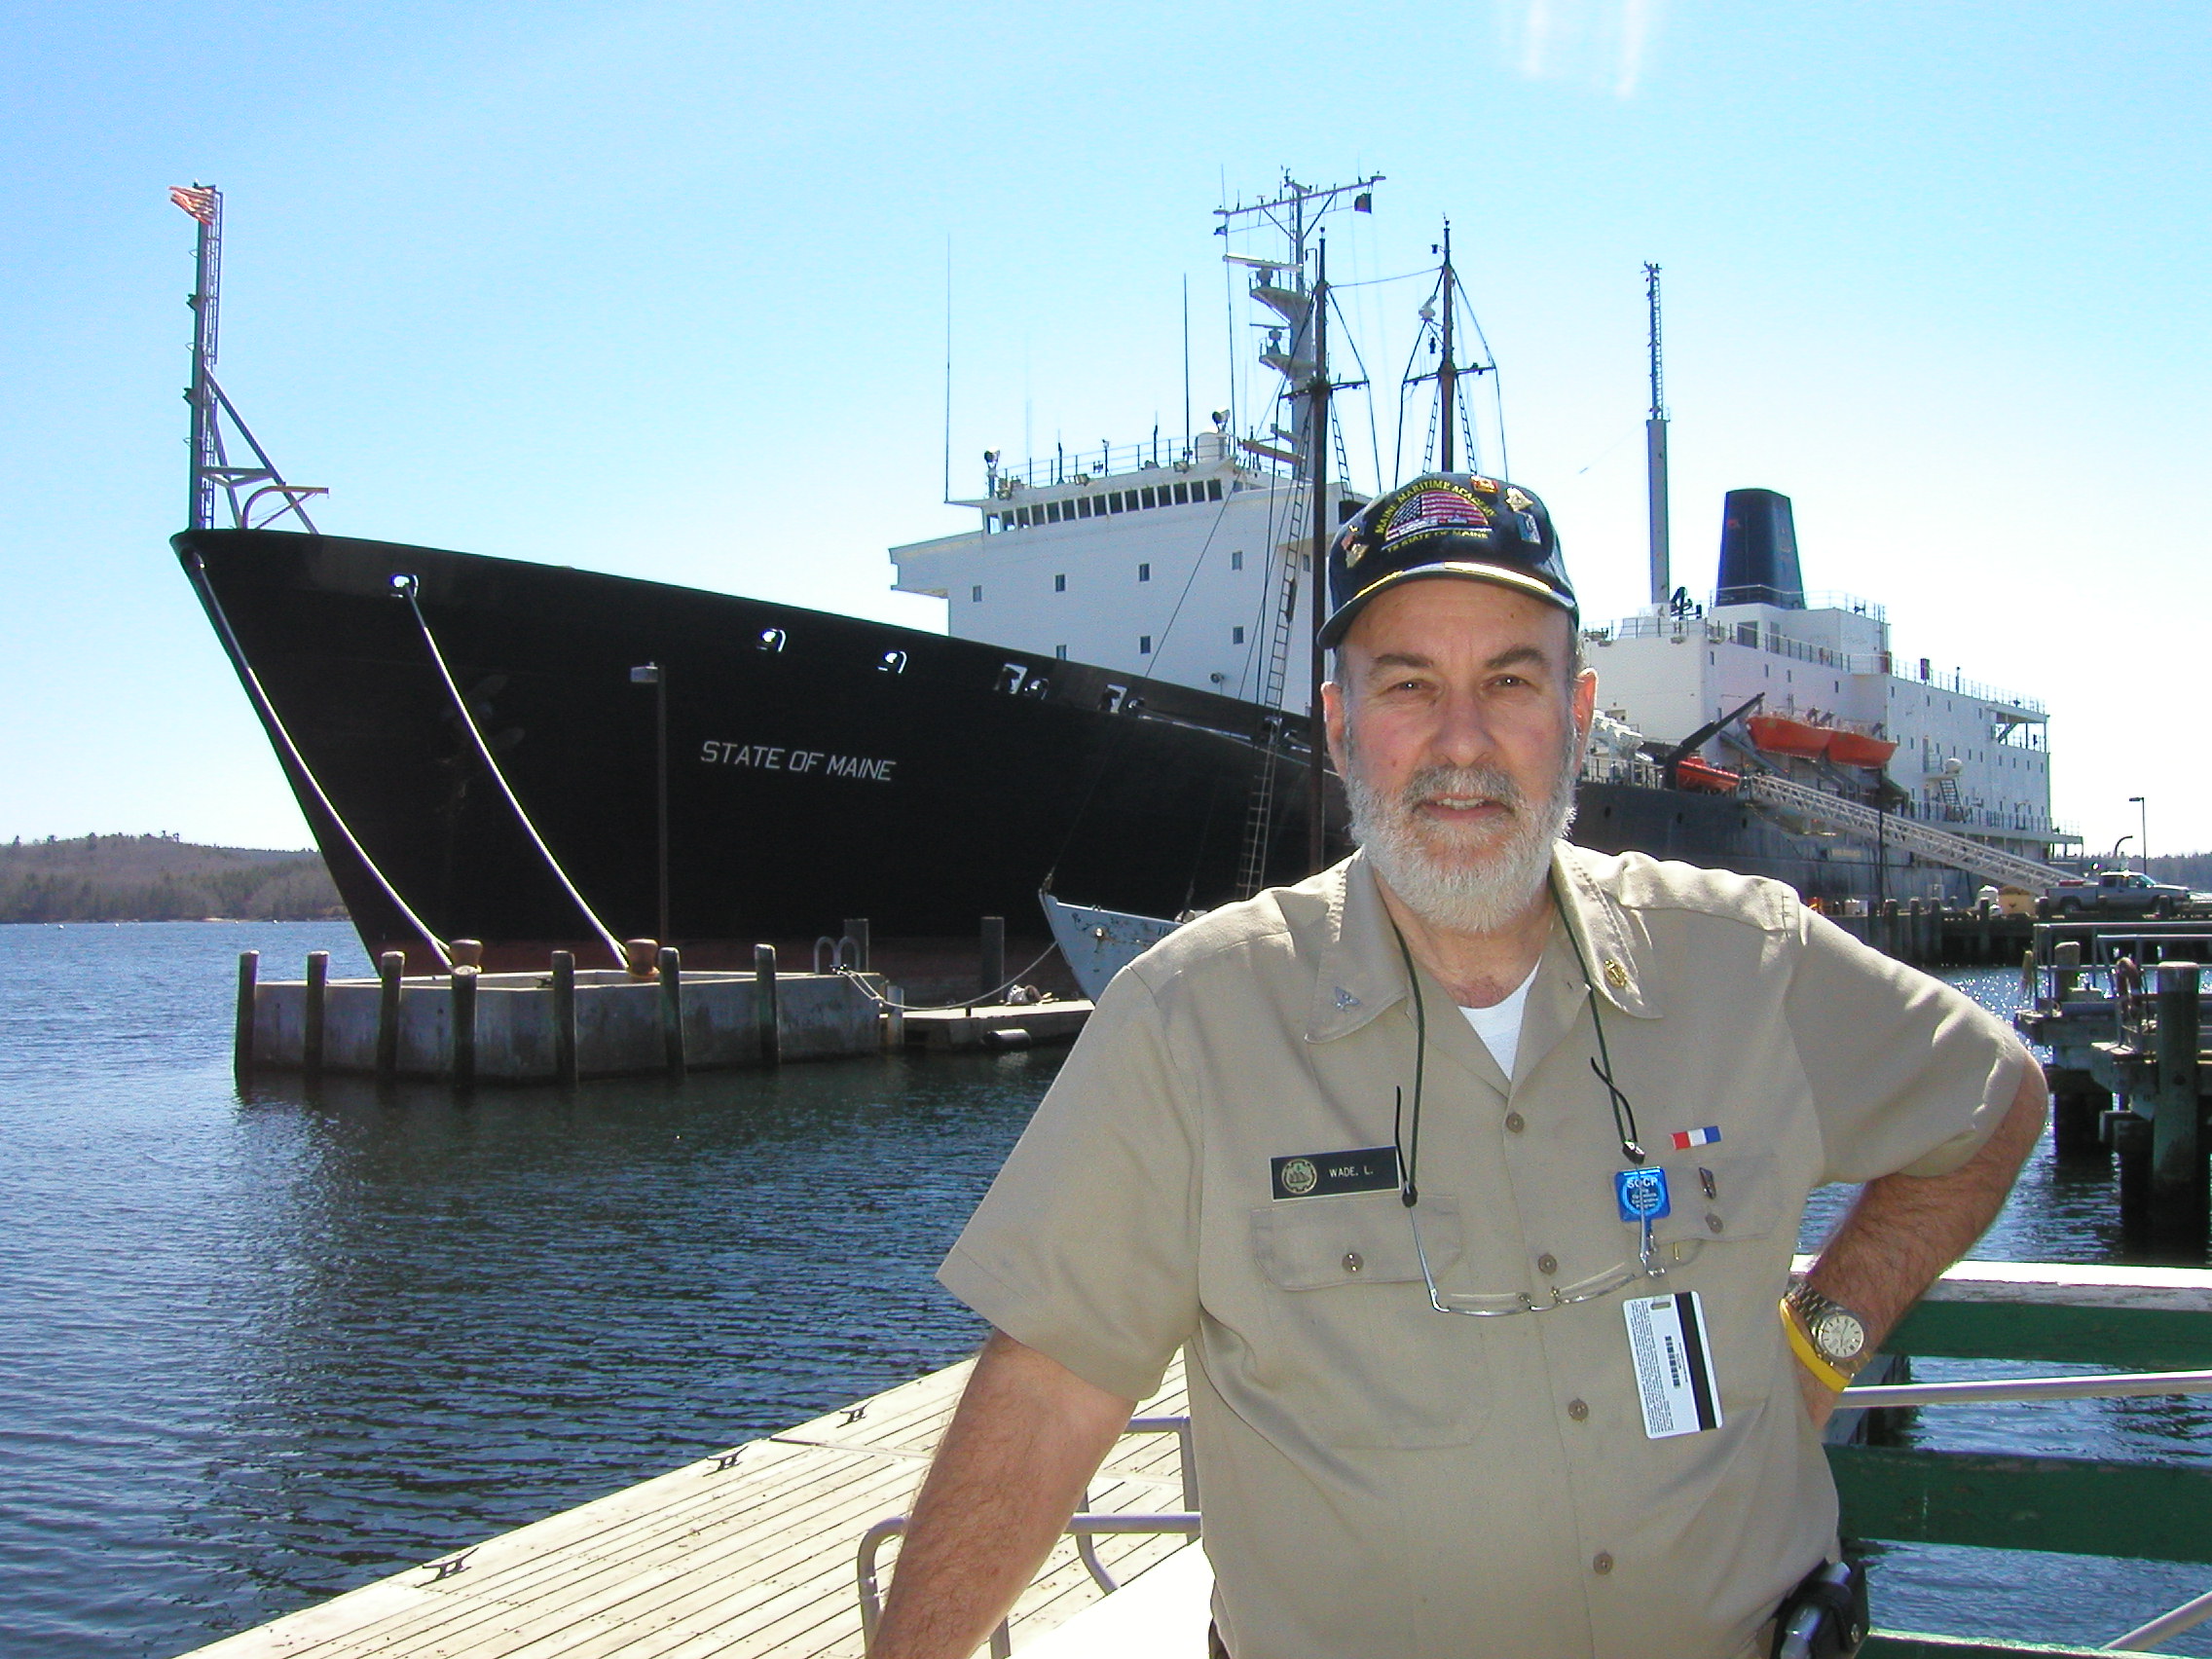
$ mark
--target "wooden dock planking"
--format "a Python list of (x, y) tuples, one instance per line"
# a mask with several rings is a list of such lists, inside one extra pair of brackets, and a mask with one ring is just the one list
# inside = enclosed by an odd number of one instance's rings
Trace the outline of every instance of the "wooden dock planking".
[[(198, 1649), (192, 1659), (862, 1659), (854, 1562), (861, 1534), (877, 1520), (905, 1513), (969, 1371), (966, 1362), (900, 1385), (864, 1402), (678, 1469)], [(1176, 1437), (1145, 1434), (1121, 1441), (1091, 1485), (1090, 1508), (1117, 1511), (1180, 1510), (1181, 1477)], [(1057, 1625), (1101, 1597), (1068, 1539), (1061, 1542), (1015, 1606), (1015, 1643)], [(1188, 1546), (1183, 1537), (1101, 1536), (1097, 1554), (1124, 1582)], [(1140, 1407), (1140, 1415), (1181, 1414), (1186, 1404), (1179, 1361), (1160, 1394)], [(878, 1570), (896, 1564), (896, 1540), (884, 1549)]]

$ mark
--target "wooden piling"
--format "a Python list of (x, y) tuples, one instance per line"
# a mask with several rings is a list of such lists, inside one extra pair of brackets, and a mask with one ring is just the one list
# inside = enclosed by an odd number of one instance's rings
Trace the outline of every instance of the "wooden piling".
[(2053, 1154), (2061, 1161), (2105, 1161), (2110, 1152), (2102, 1128), (2104, 1114), (2112, 1108), (2113, 1096), (2098, 1086), (2092, 1073), (2080, 1068), (2054, 1065), (2046, 1073), (2051, 1092)]
[(387, 1083), (396, 1077), (399, 1045), (401, 986), (405, 958), (402, 952), (388, 951), (382, 954), (379, 961), (380, 994), (376, 1072), (379, 1082)]
[(551, 954), (551, 973), (553, 1038), (556, 1079), (562, 1087), (574, 1087), (578, 1078), (575, 987), (575, 960), (572, 951), (557, 950)]
[(302, 1042), (302, 1073), (309, 1082), (319, 1080), (324, 1062), (325, 1016), (329, 952), (313, 951), (308, 954), (304, 997)]
[(454, 1087), (461, 1089), (472, 1088), (475, 1080), (476, 1060), (476, 1036), (475, 1023), (478, 969), (466, 964), (455, 964), (451, 971), (450, 985), (451, 1007), (451, 1068)]
[(2156, 1090), (2151, 1193), (2152, 1222), (2157, 1232), (2202, 1240), (2206, 1222), (2206, 1168), (2201, 1134), (2198, 1088), (2199, 967), (2194, 963), (2165, 963), (2157, 969)]
[(2119, 1201), (2123, 1232), (2140, 1232), (2147, 1229), (2152, 1203), (2151, 1198), (2154, 1131), (2153, 1123), (2136, 1112), (2116, 1112), (2106, 1121), (2118, 1170)]
[(2058, 942), (2053, 949), (2053, 1001), (2062, 1006), (2077, 990), (2082, 961), (2082, 942), (2070, 940)]
[(767, 1067), (779, 1066), (781, 1058), (777, 981), (777, 954), (774, 945), (764, 943), (756, 945), (755, 956), (756, 992), (755, 1011), (760, 1063)]
[(904, 987), (893, 985), (887, 989), (887, 1005), (883, 1011), (883, 1035), (885, 1047), (896, 1052), (903, 1050), (905, 1043), (905, 1029)]
[(660, 1021), (666, 1071), (672, 1078), (682, 1078), (686, 1071), (681, 980), (681, 957), (678, 947), (663, 946), (657, 951), (656, 966), (658, 971)]
[(870, 923), (868, 917), (847, 918), (843, 921), (843, 935), (854, 941), (856, 959), (851, 965), (858, 971), (865, 973), (870, 971)]
[(248, 950), (240, 953), (238, 972), (238, 988), (234, 1043), (234, 1079), (241, 1088), (251, 1081), (254, 1067), (254, 1026), (259, 951)]
[(981, 918), (978, 997), (989, 997), (1001, 990), (1006, 981), (1005, 959), (1005, 922), (1003, 917), (985, 916)]

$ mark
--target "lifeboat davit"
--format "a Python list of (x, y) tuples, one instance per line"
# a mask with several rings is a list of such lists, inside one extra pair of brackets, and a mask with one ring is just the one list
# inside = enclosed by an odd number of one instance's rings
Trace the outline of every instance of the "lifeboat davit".
[(1827, 753), (1831, 740), (1840, 735), (1832, 728), (1785, 716), (1761, 714), (1750, 717), (1748, 723), (1754, 746), (1765, 751), (1806, 757), (1818, 757)]
[(1677, 788), (1701, 793), (1733, 793), (1740, 784), (1740, 774), (1712, 764), (1695, 757), (1686, 757), (1677, 763), (1676, 773)]

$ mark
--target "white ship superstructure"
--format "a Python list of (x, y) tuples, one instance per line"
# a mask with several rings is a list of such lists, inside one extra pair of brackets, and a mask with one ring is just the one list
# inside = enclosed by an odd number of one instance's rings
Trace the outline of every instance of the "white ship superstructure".
[[(1309, 697), (1309, 654), (1313, 591), (1302, 481), (1234, 460), (1223, 433), (1199, 434), (1187, 456), (1166, 460), (1141, 451), (1098, 452), (1095, 469), (1047, 470), (1042, 481), (993, 470), (987, 495), (956, 502), (980, 513), (974, 532), (891, 549), (899, 589), (944, 599), (950, 634), (1105, 667), (1132, 678), (1161, 680), (1303, 713)], [(1355, 507), (1365, 497), (1330, 492)]]
[[(1588, 658), (1599, 675), (1601, 706), (1642, 732), (1650, 744), (1672, 748), (1759, 695), (1761, 711), (1897, 743), (1885, 769), (1895, 811), (2037, 859), (2063, 834), (2051, 821), (2047, 715), (2042, 702), (1936, 669), (1929, 657), (1898, 658), (1881, 606), (1845, 596), (1815, 596), (1801, 608), (1766, 603), (1716, 604), (1685, 614), (1642, 614), (1587, 634)], [(1787, 764), (1792, 757), (1757, 752), (1741, 720), (1703, 740), (1697, 753), (1715, 765)], [(1851, 793), (1870, 793), (1871, 769), (1799, 757), (1793, 770)]]

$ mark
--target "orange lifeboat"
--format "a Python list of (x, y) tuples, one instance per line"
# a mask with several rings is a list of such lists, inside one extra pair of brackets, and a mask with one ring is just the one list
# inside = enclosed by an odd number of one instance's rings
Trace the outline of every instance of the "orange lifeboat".
[(1869, 767), (1885, 766), (1899, 747), (1896, 742), (1850, 730), (1836, 730), (1830, 741), (1827, 754), (1830, 759), (1841, 764)]
[(1754, 745), (1764, 751), (1807, 757), (1819, 757), (1827, 752), (1832, 739), (1838, 735), (1834, 729), (1786, 716), (1762, 714), (1751, 716), (1747, 722)]
[(1693, 757), (1686, 757), (1677, 764), (1676, 778), (1678, 788), (1699, 793), (1730, 793), (1735, 792), (1740, 782), (1740, 774)]

